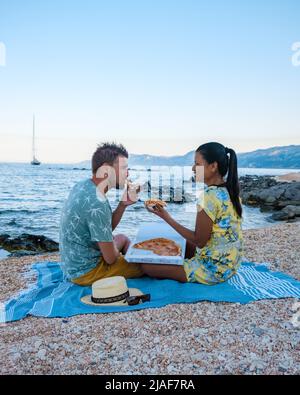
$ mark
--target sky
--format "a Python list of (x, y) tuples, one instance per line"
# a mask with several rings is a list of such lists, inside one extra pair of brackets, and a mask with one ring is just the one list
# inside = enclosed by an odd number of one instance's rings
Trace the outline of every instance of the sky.
[[(299, 0), (106, 0), (0, 0), (0, 161), (26, 162), (31, 160), (32, 117), (36, 117), (36, 143), (38, 160), (49, 163), (72, 163), (89, 159), (98, 144), (104, 141), (115, 141), (123, 143), (131, 153), (144, 153), (158, 155), (182, 155), (206, 142), (217, 141), (240, 152), (281, 145), (300, 144), (300, 54), (297, 50), (300, 39), (300, 4)], [(292, 61), (299, 53), (299, 62)]]

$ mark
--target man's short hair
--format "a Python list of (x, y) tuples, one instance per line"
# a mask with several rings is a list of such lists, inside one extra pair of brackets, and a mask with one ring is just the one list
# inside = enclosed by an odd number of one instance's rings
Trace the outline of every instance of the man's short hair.
[(100, 167), (105, 163), (106, 163), (112, 166), (119, 155), (128, 158), (128, 153), (124, 146), (122, 144), (110, 143), (103, 143), (99, 145), (98, 146), (92, 157), (92, 169), (93, 173), (96, 173), (99, 167)]

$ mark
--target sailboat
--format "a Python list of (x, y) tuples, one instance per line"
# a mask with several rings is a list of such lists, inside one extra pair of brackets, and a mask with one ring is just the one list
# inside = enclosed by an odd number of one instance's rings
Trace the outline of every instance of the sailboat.
[(36, 158), (35, 147), (35, 116), (33, 116), (33, 133), (32, 148), (32, 152), (33, 160), (31, 161), (31, 165), (39, 165), (42, 163)]

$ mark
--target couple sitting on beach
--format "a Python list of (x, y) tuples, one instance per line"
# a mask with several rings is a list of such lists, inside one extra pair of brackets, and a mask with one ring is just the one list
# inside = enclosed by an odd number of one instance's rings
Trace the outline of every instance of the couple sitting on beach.
[[(188, 229), (174, 220), (164, 207), (156, 206), (150, 211), (165, 221), (187, 241), (186, 255), (182, 266), (129, 263), (123, 258), (130, 244), (128, 237), (121, 234), (114, 236), (112, 233), (119, 223), (127, 207), (135, 203), (137, 199), (131, 199), (127, 187), (114, 213), (105, 194), (112, 188), (123, 189), (128, 176), (128, 153), (122, 145), (104, 143), (98, 147), (92, 158), (92, 178), (78, 182), (72, 189), (62, 211), (60, 230), (60, 251), (63, 264), (62, 268), (67, 279), (78, 285), (90, 285), (100, 279), (115, 276), (122, 276), (126, 278), (137, 278), (145, 275), (162, 279), (172, 279), (182, 282), (195, 282), (211, 285), (226, 281), (237, 272), (243, 255), (243, 242), (241, 226), (242, 212), (237, 170), (237, 159), (235, 151), (215, 142), (201, 145), (195, 152), (193, 169), (197, 182), (204, 182), (205, 186), (201, 197), (197, 202), (197, 211), (194, 230)], [(204, 180), (200, 176), (198, 168), (203, 166)]]

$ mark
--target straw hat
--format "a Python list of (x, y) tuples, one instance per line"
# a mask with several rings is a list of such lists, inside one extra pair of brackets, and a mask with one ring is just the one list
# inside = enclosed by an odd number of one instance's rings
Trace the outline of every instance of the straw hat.
[(81, 298), (81, 301), (86, 304), (96, 306), (128, 306), (127, 298), (134, 296), (140, 296), (144, 294), (138, 289), (134, 288), (128, 288), (125, 278), (121, 276), (115, 276), (98, 280), (92, 284), (92, 295), (87, 295)]

